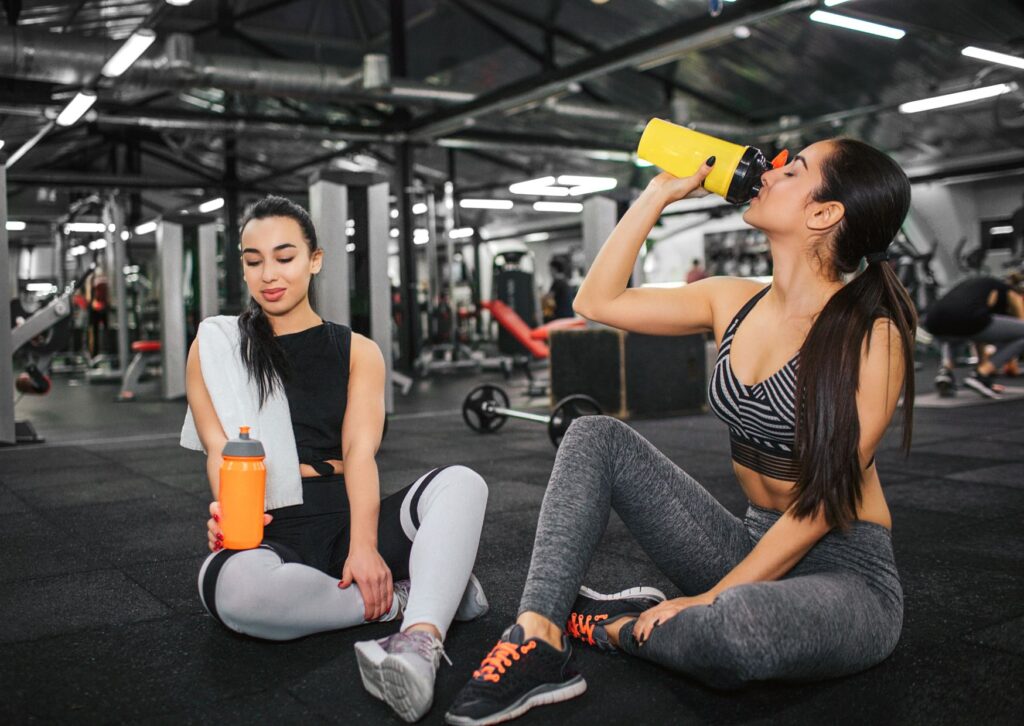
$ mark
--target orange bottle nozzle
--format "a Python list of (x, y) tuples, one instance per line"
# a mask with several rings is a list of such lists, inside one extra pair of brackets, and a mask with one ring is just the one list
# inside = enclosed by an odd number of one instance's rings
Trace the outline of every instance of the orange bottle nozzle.
[(784, 149), (771, 161), (771, 165), (774, 170), (783, 166), (787, 163), (788, 159), (788, 149)]
[(240, 438), (249, 438), (250, 428), (249, 426), (240, 426)]

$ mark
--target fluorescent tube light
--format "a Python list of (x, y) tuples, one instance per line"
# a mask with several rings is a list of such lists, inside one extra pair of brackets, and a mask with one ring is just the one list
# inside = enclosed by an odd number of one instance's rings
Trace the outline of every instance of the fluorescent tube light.
[(68, 252), (72, 256), (79, 256), (87, 252), (87, 247), (84, 245), (78, 245), (70, 248)]
[(65, 225), (64, 228), (65, 233), (102, 233), (107, 231), (107, 227), (104, 223), (81, 222), (73, 222)]
[(156, 221), (150, 221), (145, 223), (144, 223), (137, 226), (134, 231), (136, 235), (145, 235), (156, 231), (158, 225)]
[(1001, 64), (1020, 69), (1024, 69), (1024, 58), (1007, 54), (995, 52), (972, 46), (967, 46), (962, 51), (962, 55), (982, 60)]
[(56, 286), (48, 282), (31, 282), (26, 284), (26, 290), (30, 292), (34, 292), (49, 293), (56, 290)]
[(459, 207), (467, 209), (492, 209), (505, 210), (512, 209), (514, 205), (513, 200), (489, 199), (463, 199), (459, 201)]
[(191, 4), (193, 0), (166, 0), (166, 4), (176, 7), (182, 7), (187, 6)]
[(901, 104), (898, 108), (900, 112), (909, 114), (986, 99), (1014, 91), (1017, 87), (1015, 83), (1004, 83), (960, 92), (952, 93)]
[(57, 125), (66, 127), (71, 126), (81, 119), (97, 100), (95, 93), (85, 92), (79, 92), (67, 105), (60, 113), (56, 120)]
[(429, 231), (425, 228), (415, 228), (413, 235), (413, 243), (416, 245), (425, 245), (429, 240)]
[(569, 187), (569, 195), (575, 196), (613, 189), (617, 186), (617, 179), (612, 177), (579, 176), (571, 175), (560, 175), (557, 180), (560, 185), (564, 185)]
[(824, 6), (831, 7), (839, 5), (849, 1), (850, 0), (824, 0)]
[(419, 202), (412, 205), (411, 211), (415, 215), (419, 215), (427, 213), (427, 204), (423, 202)]
[(200, 204), (198, 209), (202, 213), (209, 213), (221, 209), (224, 205), (226, 201), (222, 198), (216, 198)]
[(509, 191), (514, 194), (538, 196), (568, 196), (570, 192), (568, 188), (564, 187), (552, 186), (556, 181), (555, 176), (549, 176), (516, 183), (509, 186)]
[(1006, 234), (1012, 234), (1014, 230), (1013, 226), (1008, 225), (1006, 226), (998, 226), (990, 228), (989, 232), (993, 235)]
[(98, 250), (106, 248), (108, 244), (106, 238), (99, 238), (88, 243), (88, 248), (91, 250)]
[(897, 40), (905, 36), (906, 32), (904, 30), (824, 11), (815, 11), (810, 14), (810, 20), (817, 22)]
[(399, 237), (400, 231), (396, 228), (392, 228), (390, 231), (390, 237), (395, 238)]
[(524, 236), (523, 241), (526, 242), (536, 242), (545, 241), (550, 238), (550, 233), (546, 232), (538, 232), (534, 233), (530, 233)]
[(456, 228), (451, 230), (450, 235), (450, 239), (461, 239), (471, 237), (474, 235), (474, 229), (470, 227), (465, 227), (461, 228)]
[(156, 34), (152, 29), (143, 28), (133, 33), (104, 65), (101, 71), (102, 75), (109, 78), (119, 77), (138, 60), (153, 43), (156, 39)]
[(533, 209), (537, 211), (554, 212), (561, 212), (578, 213), (583, 211), (583, 204), (576, 202), (550, 202), (538, 201), (533, 204)]
[(6, 223), (6, 231), (22, 231), (26, 229), (27, 223), (23, 221), (18, 221), (8, 220)]

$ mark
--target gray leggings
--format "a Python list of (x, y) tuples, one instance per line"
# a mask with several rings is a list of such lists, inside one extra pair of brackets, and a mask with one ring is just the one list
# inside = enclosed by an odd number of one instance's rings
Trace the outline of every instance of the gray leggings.
[[(856, 521), (846, 535), (831, 531), (781, 580), (740, 585), (723, 592), (710, 606), (694, 606), (658, 626), (644, 646), (639, 646), (629, 625), (619, 632), (622, 650), (723, 689), (763, 680), (814, 680), (854, 673), (879, 663), (893, 651), (901, 633), (903, 609), (902, 591), (894, 561), (889, 530), (877, 524)], [(686, 596), (705, 592), (741, 562), (782, 513), (751, 505), (742, 521), (728, 512), (703, 487), (627, 425), (609, 417), (593, 416), (575, 420), (561, 443), (541, 510), (531, 564), (519, 610), (539, 613), (556, 623), (565, 623), (613, 508), (658, 567)]]
[[(1024, 353), (1024, 320), (1012, 316), (1000, 315), (992, 315), (989, 323), (983, 330), (969, 338), (974, 343), (989, 344), (996, 345), (997, 349), (990, 359), (990, 363), (998, 370), (1011, 361)], [(957, 340), (967, 340), (968, 338), (944, 338), (942, 345), (943, 362), (947, 365), (952, 365), (953, 358), (950, 348), (950, 342)]]

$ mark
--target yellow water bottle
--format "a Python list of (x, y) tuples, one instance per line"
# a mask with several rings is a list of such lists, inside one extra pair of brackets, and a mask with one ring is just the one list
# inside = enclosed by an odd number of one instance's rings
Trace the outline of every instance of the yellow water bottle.
[(766, 171), (784, 164), (788, 154), (784, 150), (770, 163), (759, 149), (730, 142), (680, 126), (664, 120), (655, 118), (648, 123), (638, 145), (637, 156), (678, 177), (693, 175), (710, 156), (716, 157), (716, 163), (703, 185), (706, 189), (725, 198), (729, 203), (740, 204), (747, 202), (759, 193), (761, 186), (761, 177)]

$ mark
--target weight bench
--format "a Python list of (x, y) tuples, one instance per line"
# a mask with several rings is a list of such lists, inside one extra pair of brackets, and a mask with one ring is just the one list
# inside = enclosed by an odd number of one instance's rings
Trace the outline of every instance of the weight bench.
[(561, 330), (582, 329), (586, 327), (586, 321), (581, 318), (565, 318), (557, 319), (533, 329), (509, 306), (498, 299), (490, 301), (481, 301), (481, 306), (489, 311), (495, 320), (529, 352), (530, 358), (524, 357), (520, 362), (513, 357), (513, 364), (519, 363), (524, 370), (529, 382), (528, 395), (546, 395), (546, 388), (543, 384), (538, 388), (530, 368), (530, 360), (547, 360), (550, 356), (550, 350), (547, 344), (551, 332)]
[(132, 342), (131, 349), (135, 354), (125, 372), (122, 381), (122, 385), (116, 400), (124, 402), (134, 400), (136, 393), (135, 389), (148, 363), (155, 358), (159, 359), (162, 348), (160, 341), (143, 340)]

